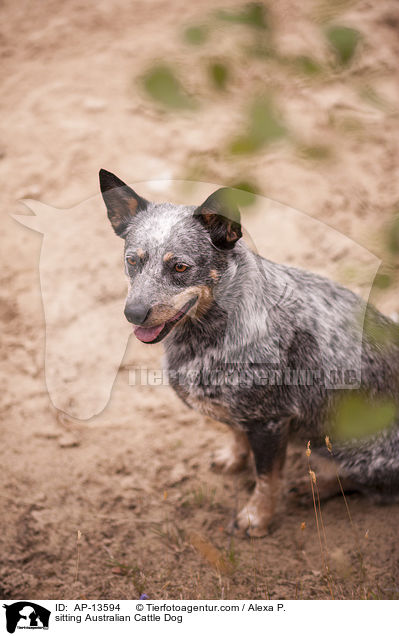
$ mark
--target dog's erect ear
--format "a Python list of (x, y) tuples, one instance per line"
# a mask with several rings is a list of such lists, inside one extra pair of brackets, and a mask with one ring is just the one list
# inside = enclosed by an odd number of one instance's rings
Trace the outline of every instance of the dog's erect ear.
[(137, 194), (121, 180), (113, 174), (105, 170), (101, 169), (99, 173), (100, 185), (103, 198), (106, 205), (109, 219), (117, 235), (123, 236), (132, 218), (138, 211), (146, 208), (148, 202)]
[(221, 188), (209, 196), (204, 203), (195, 210), (194, 214), (202, 224), (208, 231), (213, 244), (218, 248), (228, 250), (233, 248), (235, 244), (242, 236), (240, 220), (240, 212), (236, 202), (233, 189), (227, 188)]

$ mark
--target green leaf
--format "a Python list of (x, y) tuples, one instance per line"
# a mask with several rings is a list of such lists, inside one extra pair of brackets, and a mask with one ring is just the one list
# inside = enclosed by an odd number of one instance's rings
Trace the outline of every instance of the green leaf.
[(297, 70), (305, 75), (310, 76), (314, 76), (320, 74), (322, 71), (322, 67), (317, 61), (312, 58), (308, 56), (302, 55), (304, 56), (299, 56), (295, 58), (294, 63)]
[[(221, 205), (230, 210), (232, 214), (235, 213), (237, 208), (248, 206), (252, 205), (256, 200), (256, 196), (254, 192), (255, 188), (251, 183), (242, 182), (228, 187), (222, 188), (218, 193), (218, 198)], [(234, 216), (230, 217), (234, 219)]]
[(343, 65), (349, 64), (353, 57), (358, 44), (362, 36), (358, 30), (349, 27), (341, 26), (332, 26), (327, 29), (326, 34), (328, 40), (336, 55), (338, 62)]
[(246, 154), (251, 154), (257, 152), (262, 146), (262, 144), (248, 136), (239, 137), (232, 142), (230, 146), (230, 151), (233, 155)]
[(396, 411), (396, 407), (393, 401), (388, 400), (376, 399), (371, 400), (366, 396), (359, 393), (350, 393), (343, 397), (339, 403), (333, 427), (333, 431), (334, 439), (341, 441), (358, 440), (374, 435), (385, 429), (389, 428), (394, 422)]
[(207, 41), (209, 34), (209, 30), (206, 26), (200, 25), (196, 26), (195, 25), (186, 28), (183, 33), (183, 37), (186, 42), (192, 45), (201, 45)]
[(219, 90), (225, 90), (230, 75), (229, 70), (226, 64), (219, 62), (214, 62), (209, 65), (208, 70), (209, 76), (215, 88)]
[(264, 97), (254, 101), (250, 109), (247, 132), (232, 142), (230, 149), (232, 154), (244, 154), (253, 153), (259, 150), (264, 146), (280, 139), (284, 137), (287, 133), (286, 129), (279, 117), (270, 98)]
[(180, 82), (175, 75), (172, 69), (165, 65), (157, 65), (148, 70), (142, 78), (144, 88), (148, 95), (155, 101), (170, 109), (191, 109), (195, 107), (195, 102), (185, 92)]
[(374, 281), (374, 285), (380, 289), (388, 289), (392, 282), (391, 278), (388, 274), (378, 273), (375, 278)]
[(254, 139), (263, 144), (279, 139), (286, 134), (286, 130), (280, 120), (270, 99), (268, 98), (262, 98), (255, 101), (252, 106), (250, 113), (250, 136)]
[(264, 30), (269, 28), (267, 9), (262, 3), (256, 2), (252, 2), (245, 5), (241, 11), (235, 12), (224, 10), (219, 10), (216, 14), (217, 18), (226, 22), (228, 22), (247, 25), (254, 28)]
[(256, 193), (258, 192), (258, 188), (253, 184), (249, 182), (244, 181), (240, 181), (231, 185), (232, 190), (233, 188), (236, 203), (240, 207), (246, 207), (252, 205), (256, 200)]

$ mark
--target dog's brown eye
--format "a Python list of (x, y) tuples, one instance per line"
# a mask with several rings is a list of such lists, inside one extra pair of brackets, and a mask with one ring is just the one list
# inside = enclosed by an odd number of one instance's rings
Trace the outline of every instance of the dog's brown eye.
[(131, 257), (130, 257), (126, 259), (128, 260), (127, 261), (130, 265), (135, 266), (137, 264), (137, 260), (135, 258)]
[(179, 273), (186, 271), (188, 266), (183, 263), (176, 263), (174, 267), (175, 271)]

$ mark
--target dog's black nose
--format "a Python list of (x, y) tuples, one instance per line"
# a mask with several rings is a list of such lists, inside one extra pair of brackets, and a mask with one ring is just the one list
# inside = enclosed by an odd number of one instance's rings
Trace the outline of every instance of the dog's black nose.
[(138, 303), (134, 304), (126, 305), (124, 310), (125, 316), (129, 322), (138, 325), (142, 325), (145, 321), (148, 315), (150, 310), (149, 306)]

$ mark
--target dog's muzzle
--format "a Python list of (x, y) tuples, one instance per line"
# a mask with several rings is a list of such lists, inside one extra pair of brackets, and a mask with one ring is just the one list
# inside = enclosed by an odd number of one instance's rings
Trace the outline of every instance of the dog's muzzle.
[(155, 325), (146, 327), (136, 323), (134, 330), (135, 335), (141, 342), (148, 343), (153, 343), (160, 342), (171, 330), (188, 312), (195, 304), (198, 299), (197, 295), (185, 303), (183, 307), (169, 318)]

